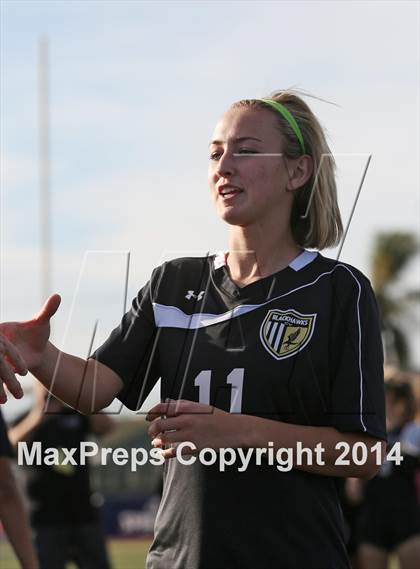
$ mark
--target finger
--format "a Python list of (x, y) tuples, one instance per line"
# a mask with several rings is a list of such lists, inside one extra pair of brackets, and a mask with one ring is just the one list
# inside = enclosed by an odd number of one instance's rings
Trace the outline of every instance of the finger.
[(163, 403), (162, 402), (158, 404), (157, 404), (151, 408), (146, 416), (146, 420), (150, 422), (163, 415), (166, 415), (166, 413), (168, 409), (168, 404), (167, 402)]
[(189, 413), (200, 412), (201, 408), (208, 407), (194, 401), (179, 399), (180, 400), (167, 399), (167, 406), (168, 404), (166, 415), (168, 417), (174, 417), (182, 414)]
[(157, 438), (152, 441), (152, 445), (153, 447), (161, 450), (161, 455), (165, 458), (172, 458), (176, 456), (176, 445), (174, 445), (166, 449), (164, 447), (164, 443), (158, 438)]
[(34, 316), (34, 320), (37, 320), (41, 324), (48, 323), (50, 319), (57, 311), (59, 307), (61, 302), (61, 298), (59, 294), (55, 294), (50, 296), (44, 304), (40, 311)]
[(162, 456), (166, 459), (170, 459), (175, 458), (181, 454), (181, 456), (196, 456), (198, 453), (198, 451), (187, 447), (182, 448), (180, 452), (176, 444), (166, 449), (162, 449), (161, 452)]
[(153, 421), (156, 417), (163, 416), (175, 416), (175, 406), (172, 404), (176, 401), (169, 399), (156, 405), (150, 409), (146, 417), (146, 421)]
[(180, 417), (164, 419), (159, 418), (155, 419), (151, 424), (148, 429), (148, 433), (151, 438), (162, 432), (166, 431), (175, 430), (180, 428)]
[(3, 404), (7, 402), (7, 396), (3, 386), (3, 383), (0, 378), (0, 404)]
[(22, 376), (26, 376), (28, 372), (28, 369), (26, 363), (21, 357), (19, 361), (13, 361), (11, 357), (7, 356), (6, 355), (6, 360), (10, 366), (13, 370), (13, 373), (16, 373)]
[(209, 405), (203, 404), (188, 400), (177, 400), (167, 399), (167, 401), (159, 403), (150, 409), (146, 417), (146, 421), (153, 421), (156, 417), (164, 415), (168, 417), (174, 417), (184, 413), (189, 413), (204, 414), (213, 413), (214, 407)]
[(169, 405), (168, 409), (167, 416), (174, 416), (182, 414), (210, 414), (214, 412), (214, 407), (210, 405), (196, 402), (197, 401), (185, 400), (182, 399), (178, 400), (168, 400)]
[(152, 443), (153, 446), (157, 446), (169, 444), (174, 443), (180, 443), (185, 441), (185, 436), (179, 431), (167, 431), (164, 433), (159, 433), (153, 438)]
[[(159, 437), (154, 438), (151, 442), (151, 446), (154, 448), (159, 449), (162, 451), (162, 456), (164, 450), (170, 450), (171, 446), (167, 449), (165, 449), (165, 445), (160, 436), (159, 434)], [(174, 447), (175, 449), (175, 444)]]
[(159, 441), (162, 445), (186, 441), (185, 440), (185, 435), (181, 431), (173, 431), (159, 432), (156, 437), (152, 441), (152, 446), (155, 441)]
[(7, 387), (10, 392), (15, 398), (20, 399), (23, 395), (23, 391), (20, 384), (9, 366), (5, 361), (0, 359), (0, 378), (4, 383)]
[(14, 372), (23, 375), (27, 375), (28, 369), (25, 361), (18, 350), (16, 348), (13, 343), (4, 336), (2, 336), (0, 346), (0, 360), (4, 355), (7, 362), (14, 368)]
[(176, 447), (171, 447), (167, 449), (163, 449), (161, 452), (162, 456), (166, 459), (171, 459), (176, 457)]
[(23, 376), (27, 375), (28, 369), (26, 362), (12, 343), (7, 349), (5, 359), (9, 365), (13, 368), (13, 372)]

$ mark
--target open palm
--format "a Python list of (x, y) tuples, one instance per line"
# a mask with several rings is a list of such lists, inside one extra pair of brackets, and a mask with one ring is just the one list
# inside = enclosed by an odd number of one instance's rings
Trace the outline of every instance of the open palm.
[(50, 320), (59, 307), (61, 300), (59, 295), (51, 295), (38, 314), (28, 321), (20, 322), (6, 322), (0, 324), (0, 402), (4, 402), (6, 398), (2, 383), (4, 383), (15, 397), (20, 397), (22, 393), (21, 387), (14, 374), (26, 375), (27, 371), (36, 368), (41, 364), (50, 334)]

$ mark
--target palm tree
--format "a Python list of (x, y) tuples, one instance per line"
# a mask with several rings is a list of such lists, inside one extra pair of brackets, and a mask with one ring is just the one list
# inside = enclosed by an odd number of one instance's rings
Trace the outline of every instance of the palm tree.
[(396, 365), (402, 368), (407, 368), (410, 364), (410, 353), (407, 330), (413, 318), (413, 312), (409, 312), (420, 299), (420, 289), (412, 290), (402, 290), (398, 285), (398, 280), (404, 270), (419, 251), (419, 244), (415, 234), (407, 232), (380, 232), (375, 239), (372, 254), (372, 283), (376, 296), (380, 313), (386, 363)]

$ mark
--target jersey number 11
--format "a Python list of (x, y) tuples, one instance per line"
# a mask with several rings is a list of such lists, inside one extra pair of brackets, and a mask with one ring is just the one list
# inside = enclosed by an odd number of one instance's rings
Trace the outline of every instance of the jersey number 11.
[[(232, 386), (231, 392), (230, 413), (241, 413), (242, 409), (242, 394), (243, 390), (244, 368), (235, 368), (228, 374), (226, 382)], [(210, 405), (210, 400), (211, 370), (202, 370), (196, 377), (194, 381), (194, 385), (199, 388), (199, 403)]]

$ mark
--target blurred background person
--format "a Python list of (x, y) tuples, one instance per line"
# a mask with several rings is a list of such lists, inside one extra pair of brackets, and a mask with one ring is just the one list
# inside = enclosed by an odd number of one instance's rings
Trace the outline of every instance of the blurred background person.
[(27, 569), (37, 569), (39, 566), (34, 547), (28, 518), (23, 499), (13, 472), (11, 459), (12, 453), (8, 438), (6, 429), (0, 408), (0, 520), (13, 548), (22, 568)]
[[(386, 383), (386, 404), (388, 439), (388, 452), (392, 449), (396, 443), (400, 443), (402, 460), (399, 464), (387, 459), (374, 479), (362, 482), (363, 494), (359, 523), (358, 540), (358, 566), (362, 569), (386, 569), (391, 552), (397, 555), (401, 569), (416, 569), (420, 556), (420, 509), (416, 485), (416, 476), (419, 471), (420, 445), (420, 423), (415, 420), (418, 411), (410, 380), (407, 375), (397, 372)], [(352, 479), (347, 482), (346, 490), (349, 498), (356, 497), (356, 502), (361, 502), (360, 481)]]
[(72, 561), (81, 569), (110, 569), (110, 564), (107, 552), (98, 508), (93, 504), (90, 480), (89, 464), (80, 465), (80, 442), (89, 440), (91, 434), (102, 435), (112, 430), (112, 421), (107, 415), (99, 414), (87, 417), (78, 413), (53, 397), (47, 400), (48, 392), (40, 385), (35, 386), (35, 404), (28, 414), (17, 423), (9, 432), (10, 441), (15, 447), (21, 441), (27, 442), (30, 453), (32, 443), (39, 440), (42, 444), (42, 448), (77, 448), (74, 456), (77, 466), (71, 464), (27, 466), (26, 486), (30, 504), (30, 521), (35, 534), (35, 543), (40, 563), (42, 569), (64, 569), (68, 561)]
[(344, 519), (346, 546), (352, 569), (360, 569), (358, 553), (357, 526), (364, 497), (363, 492), (363, 480), (355, 478), (345, 478), (336, 480)]

